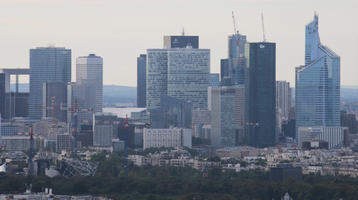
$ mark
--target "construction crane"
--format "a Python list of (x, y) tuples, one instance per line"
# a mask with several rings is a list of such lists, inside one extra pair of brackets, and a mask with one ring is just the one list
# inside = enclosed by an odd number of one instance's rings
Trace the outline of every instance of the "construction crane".
[(262, 27), (263, 37), (263, 42), (266, 42), (265, 28), (264, 25), (264, 20), (263, 11), (261, 14)]
[(234, 34), (238, 34), (240, 32), (236, 29), (236, 25), (234, 11), (232, 11), (233, 27), (234, 27)]

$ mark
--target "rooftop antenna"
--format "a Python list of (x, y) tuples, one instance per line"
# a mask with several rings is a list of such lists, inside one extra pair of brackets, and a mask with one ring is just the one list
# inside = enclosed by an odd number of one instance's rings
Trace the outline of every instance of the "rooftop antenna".
[(263, 11), (261, 14), (262, 26), (263, 38), (263, 42), (266, 42), (265, 28), (264, 25), (264, 20)]
[(235, 20), (234, 11), (232, 11), (233, 27), (234, 27), (234, 34), (238, 34), (239, 32), (236, 28), (236, 24)]
[(185, 35), (184, 26), (182, 29), (182, 36), (184, 36)]

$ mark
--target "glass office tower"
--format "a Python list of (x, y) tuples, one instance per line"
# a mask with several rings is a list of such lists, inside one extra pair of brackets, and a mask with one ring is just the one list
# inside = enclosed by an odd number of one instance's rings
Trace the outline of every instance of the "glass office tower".
[(275, 145), (276, 139), (276, 110), (275, 108), (276, 104), (275, 99), (276, 89), (275, 91), (276, 81), (275, 73), (276, 67), (276, 43), (260, 42), (258, 43), (248, 43), (247, 46), (246, 56), (247, 60), (247, 70), (248, 72), (245, 85), (246, 86), (247, 108), (246, 124), (248, 132), (249, 145), (261, 148)]
[(327, 47), (321, 44), (318, 31), (318, 17), (316, 14), (313, 21), (306, 25), (305, 65), (296, 68), (296, 131), (300, 127), (323, 126), (340, 126), (340, 57)]
[(67, 83), (71, 81), (71, 51), (72, 50), (58, 47), (38, 47), (40, 48), (30, 49), (30, 86), (29, 109), (29, 117), (32, 119), (41, 119), (42, 115), (43, 97), (42, 90), (43, 92), (43, 83), (50, 82), (58, 82)]
[(145, 108), (146, 106), (146, 62), (147, 58), (146, 54), (141, 54), (137, 59), (137, 107), (140, 107)]

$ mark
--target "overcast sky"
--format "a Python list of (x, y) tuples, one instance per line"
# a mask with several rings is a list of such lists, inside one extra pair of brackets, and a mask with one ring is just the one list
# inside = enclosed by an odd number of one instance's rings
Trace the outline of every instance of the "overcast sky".
[(140, 53), (145, 53), (147, 48), (163, 48), (163, 35), (176, 35), (181, 33), (183, 26), (187, 35), (199, 35), (199, 47), (211, 49), (211, 72), (219, 72), (220, 66), (220, 58), (227, 58), (227, 36), (233, 33), (232, 10), (236, 15), (239, 32), (246, 35), (250, 42), (262, 41), (261, 17), (259, 13), (264, 12), (266, 36), (269, 41), (278, 43), (276, 56), (277, 62), (277, 80), (286, 80), (294, 84), (296, 66), (304, 64), (304, 37), (305, 25), (313, 19), (314, 10), (319, 13), (319, 30), (322, 43), (330, 48), (341, 56), (341, 85), (358, 85), (358, 0), (352, 0), (181, 0), (0, 0), (0, 68), (29, 67), (29, 49), (51, 44), (72, 49), (72, 80), (75, 81), (75, 58), (92, 53), (102, 56), (104, 60), (104, 84), (113, 84), (131, 86), (136, 86), (136, 58)]

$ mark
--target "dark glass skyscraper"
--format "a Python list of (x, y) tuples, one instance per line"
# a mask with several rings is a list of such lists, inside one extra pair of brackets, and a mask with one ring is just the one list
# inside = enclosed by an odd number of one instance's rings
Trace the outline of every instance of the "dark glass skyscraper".
[(146, 107), (146, 61), (147, 59), (146, 54), (141, 54), (137, 59), (137, 107)]
[(58, 82), (67, 83), (71, 81), (71, 50), (69, 49), (54, 47), (41, 47), (34, 49), (30, 49), (30, 89), (29, 112), (29, 117), (32, 119), (41, 119), (42, 115), (43, 98), (42, 91), (43, 87), (43, 83), (50, 82)]
[(246, 52), (247, 62), (247, 69), (248, 75), (246, 78), (246, 85), (247, 103), (246, 116), (248, 135), (249, 145), (262, 148), (263, 147), (274, 146), (276, 139), (276, 120), (275, 99), (276, 90), (275, 92), (276, 82), (275, 72), (276, 66), (276, 43), (260, 42), (258, 43), (248, 43), (248, 51)]

